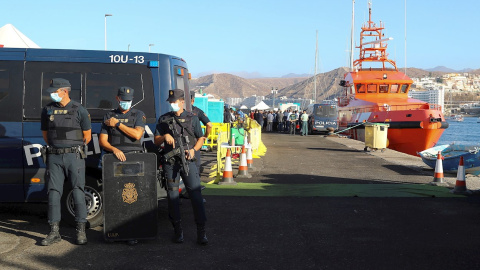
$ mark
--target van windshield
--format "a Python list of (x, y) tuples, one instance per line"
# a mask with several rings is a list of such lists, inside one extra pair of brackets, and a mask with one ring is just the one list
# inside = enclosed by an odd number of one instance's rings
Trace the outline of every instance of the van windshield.
[(314, 115), (320, 117), (336, 117), (337, 115), (337, 111), (335, 107), (336, 106), (328, 105), (320, 105), (315, 108), (315, 110)]

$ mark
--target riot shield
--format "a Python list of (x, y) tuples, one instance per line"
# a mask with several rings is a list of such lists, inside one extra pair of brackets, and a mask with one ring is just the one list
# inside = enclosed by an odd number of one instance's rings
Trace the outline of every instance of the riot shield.
[(157, 179), (156, 175), (157, 169), (157, 158), (155, 154), (151, 153), (125, 153), (127, 160), (124, 162), (119, 161), (113, 154), (105, 154), (102, 159), (102, 164), (104, 203), (104, 237), (106, 241), (125, 241), (147, 239), (156, 239), (157, 231)]

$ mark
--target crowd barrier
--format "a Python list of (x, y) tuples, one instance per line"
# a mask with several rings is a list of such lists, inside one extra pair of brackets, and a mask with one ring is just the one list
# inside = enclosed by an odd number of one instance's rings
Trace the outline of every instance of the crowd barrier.
[[(227, 151), (227, 147), (222, 147), (222, 145), (230, 145), (231, 128), (243, 127), (245, 131), (242, 135), (247, 136), (247, 143), (250, 143), (253, 158), (259, 158), (265, 155), (267, 150), (261, 139), (261, 127), (256, 121), (246, 117), (246, 120), (241, 123), (237, 122), (232, 125), (225, 123), (214, 123), (214, 127), (208, 139), (203, 145), (213, 150), (216, 148), (217, 158), (217, 162), (211, 167), (212, 172), (209, 177), (215, 177), (215, 179), (209, 182), (209, 184), (218, 183), (222, 178), (224, 166), (224, 162)], [(232, 154), (240, 153), (242, 145), (237, 146), (239, 147), (231, 148)]]

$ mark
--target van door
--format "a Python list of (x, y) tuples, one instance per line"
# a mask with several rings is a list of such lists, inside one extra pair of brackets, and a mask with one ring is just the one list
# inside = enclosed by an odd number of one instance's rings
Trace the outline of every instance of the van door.
[(22, 105), (23, 83), (23, 61), (0, 61), (0, 201), (5, 202), (19, 202), (24, 201), (23, 173), (22, 120)]

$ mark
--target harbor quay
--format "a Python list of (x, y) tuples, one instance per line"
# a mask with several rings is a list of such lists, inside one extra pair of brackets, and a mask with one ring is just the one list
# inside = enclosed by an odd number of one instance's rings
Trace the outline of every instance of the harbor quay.
[[(255, 170), (250, 172), (251, 178), (234, 179), (237, 185), (207, 184), (212, 181), (210, 168), (213, 163), (215, 152), (204, 152), (202, 158), (204, 169), (202, 173), (203, 194), (206, 201), (208, 246), (196, 245), (195, 225), (189, 199), (182, 199), (182, 209), (185, 243), (176, 245), (170, 241), (172, 230), (167, 217), (167, 205), (165, 200), (158, 202), (158, 235), (155, 240), (141, 241), (132, 247), (122, 242), (107, 243), (103, 238), (103, 227), (88, 229), (89, 244), (85, 246), (74, 245), (75, 229), (62, 226), (62, 242), (48, 247), (40, 246), (40, 241), (49, 230), (46, 221), (47, 204), (0, 204), (0, 269), (183, 269), (191, 266), (197, 269), (477, 269), (480, 265), (477, 248), (480, 237), (480, 196), (475, 192), (470, 196), (455, 195), (449, 191), (454, 187), (440, 187), (428, 185), (433, 179), (434, 171), (422, 164), (421, 159), (391, 150), (371, 152), (363, 152), (364, 143), (350, 139), (318, 135), (300, 136), (272, 133), (262, 134), (262, 140), (267, 148), (266, 155), (253, 159)], [(238, 167), (238, 159), (232, 162), (234, 176)], [(448, 183), (457, 176), (445, 174)], [(477, 183), (470, 184), (467, 177), (467, 185), (474, 190)], [(479, 180), (471, 177), (471, 183)]]

